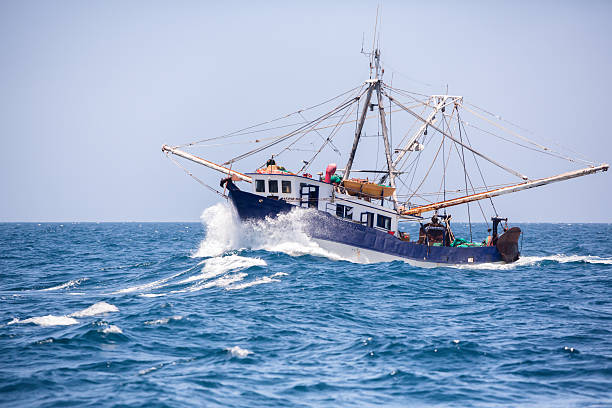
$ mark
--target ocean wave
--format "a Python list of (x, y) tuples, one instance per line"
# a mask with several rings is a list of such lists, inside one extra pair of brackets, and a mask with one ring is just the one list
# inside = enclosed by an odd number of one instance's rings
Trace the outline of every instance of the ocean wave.
[(236, 274), (227, 275), (205, 283), (199, 283), (182, 290), (176, 292), (193, 292), (201, 290), (215, 287), (226, 288), (232, 284), (243, 280), (249, 274), (245, 273), (234, 273)]
[(110, 325), (101, 331), (104, 333), (107, 334), (123, 334), (122, 330), (117, 326), (115, 325)]
[(228, 290), (239, 290), (243, 289), (257, 285), (276, 282), (280, 282), (280, 280), (279, 279), (275, 279), (270, 276), (263, 276), (265, 277), (258, 278), (252, 281), (247, 282), (239, 284), (232, 285), (225, 288)]
[(205, 264), (200, 274), (194, 275), (178, 282), (178, 284), (190, 283), (191, 282), (211, 279), (230, 271), (246, 269), (255, 266), (266, 266), (267, 264), (264, 260), (257, 258), (244, 257), (236, 255), (229, 255), (231, 256), (216, 257), (208, 259), (204, 262)]
[(166, 283), (177, 277), (182, 275), (191, 271), (203, 262), (201, 262), (185, 270), (179, 272), (167, 277), (144, 284), (137, 285), (119, 290), (111, 293), (112, 294), (122, 294), (134, 292), (139, 291), (143, 291), (161, 288), (162, 287), (167, 286)]
[(44, 327), (60, 326), (64, 326), (78, 324), (77, 320), (71, 317), (67, 316), (46, 315), (44, 316), (33, 317), (22, 320), (15, 318), (8, 323), (8, 325), (17, 324), (35, 324)]
[(513, 263), (487, 263), (472, 265), (457, 265), (456, 267), (463, 269), (503, 270), (513, 269), (518, 267), (538, 265), (545, 262), (549, 262), (562, 264), (571, 263), (578, 263), (599, 264), (612, 265), (612, 259), (608, 258), (603, 258), (596, 256), (587, 256), (573, 255), (555, 254), (557, 255), (543, 256), (523, 256)]
[(227, 348), (224, 350), (228, 352), (234, 357), (243, 358), (248, 356), (249, 355), (254, 353), (248, 349), (244, 349), (238, 346), (234, 346), (232, 347)]
[(158, 319), (157, 320), (145, 321), (144, 324), (147, 325), (157, 325), (166, 324), (173, 320), (176, 321), (182, 320), (183, 316), (177, 315), (169, 317)]
[(49, 291), (65, 289), (71, 288), (79, 285), (83, 282), (87, 281), (89, 279), (87, 278), (78, 278), (80, 279), (75, 279), (59, 285), (48, 288), (42, 289), (39, 291)]
[(201, 219), (205, 226), (206, 234), (198, 249), (192, 256), (193, 258), (219, 256), (229, 251), (247, 248), (255, 250), (264, 250), (270, 252), (280, 252), (292, 256), (310, 255), (324, 257), (334, 260), (350, 260), (325, 249), (320, 246), (304, 232), (310, 210), (293, 211), (263, 220), (241, 222), (232, 206), (226, 203), (219, 203), (204, 210)]
[(49, 315), (32, 317), (22, 320), (18, 318), (13, 318), (7, 325), (18, 324), (25, 324), (32, 323), (44, 327), (59, 326), (63, 326), (77, 324), (78, 320), (74, 317), (82, 318), (80, 317), (89, 317), (111, 312), (117, 312), (120, 310), (115, 306), (105, 302), (97, 302), (89, 307), (79, 311), (66, 315), (59, 316), (57, 315)]
[(67, 316), (71, 317), (87, 317), (113, 312), (117, 312), (120, 310), (116, 306), (102, 301), (103, 302), (98, 302), (80, 311), (71, 314)]

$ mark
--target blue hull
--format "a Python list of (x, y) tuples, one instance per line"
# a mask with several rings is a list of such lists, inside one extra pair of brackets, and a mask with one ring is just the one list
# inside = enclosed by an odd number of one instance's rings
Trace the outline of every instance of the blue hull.
[[(375, 251), (388, 255), (418, 262), (448, 264), (468, 264), (498, 262), (502, 261), (502, 256), (496, 246), (466, 248), (427, 246), (413, 242), (403, 241), (388, 233), (356, 223), (339, 219), (325, 212), (314, 210), (306, 211), (306, 233), (313, 238), (321, 239), (347, 245), (358, 248)], [(228, 184), (229, 196), (242, 220), (262, 220), (268, 217), (274, 217), (280, 214), (289, 212), (297, 207), (280, 200), (275, 200), (239, 190), (230, 180)]]

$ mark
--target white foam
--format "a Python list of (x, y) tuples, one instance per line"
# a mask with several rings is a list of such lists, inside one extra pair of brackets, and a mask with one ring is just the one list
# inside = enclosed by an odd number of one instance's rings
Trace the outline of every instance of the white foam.
[(252, 258), (235, 255), (229, 255), (231, 256), (217, 257), (207, 259), (201, 273), (182, 280), (177, 283), (182, 284), (197, 281), (208, 280), (230, 271), (241, 270), (249, 268), (253, 266), (267, 266), (266, 262), (264, 260), (257, 258)]
[(155, 325), (166, 324), (170, 321), (172, 320), (176, 320), (177, 321), (182, 319), (183, 317), (179, 315), (178, 315), (170, 317), (154, 320), (149, 321), (145, 321), (144, 324), (149, 325)]
[(343, 257), (322, 248), (304, 232), (308, 217), (312, 214), (312, 210), (297, 208), (289, 213), (281, 214), (274, 218), (268, 218), (264, 220), (241, 222), (232, 206), (226, 203), (219, 203), (204, 210), (201, 219), (205, 225), (206, 235), (199, 248), (192, 256), (197, 257), (208, 257), (219, 256), (228, 251), (247, 248), (272, 252), (281, 252), (292, 256), (309, 255), (326, 257), (335, 260), (348, 260)]
[(121, 334), (123, 333), (121, 329), (117, 326), (115, 325), (111, 325), (104, 329), (103, 328), (103, 333), (109, 334), (110, 333)]
[(120, 310), (116, 306), (102, 301), (103, 302), (98, 302), (87, 308), (77, 312), (75, 312), (69, 315), (71, 317), (87, 317), (112, 312), (117, 312)]
[(46, 315), (44, 316), (34, 317), (22, 320), (15, 318), (8, 323), (9, 325), (14, 324), (26, 324), (30, 323), (38, 325), (44, 327), (73, 325), (79, 323), (76, 319), (66, 316)]
[(139, 375), (145, 375), (149, 373), (158, 369), (158, 367), (154, 366), (146, 369), (143, 369), (139, 371)]
[(276, 282), (280, 282), (280, 280), (278, 279), (274, 279), (271, 277), (265, 276), (261, 278), (258, 278), (252, 281), (239, 284), (237, 284), (226, 287), (226, 290), (238, 290), (243, 289), (257, 285)]
[(249, 274), (245, 273), (236, 273), (221, 277), (212, 281), (209, 281), (203, 284), (194, 285), (186, 290), (191, 292), (209, 288), (216, 287), (226, 288), (232, 284), (241, 281)]
[(565, 263), (579, 263), (602, 264), (612, 265), (612, 259), (608, 258), (603, 258), (595, 256), (565, 255), (563, 254), (555, 254), (557, 255), (545, 256), (525, 256), (521, 257), (515, 262), (507, 264), (505, 263), (487, 263), (472, 265), (460, 265), (456, 267), (464, 269), (504, 270), (513, 269), (517, 267), (535, 265), (546, 261), (564, 264)]
[(220, 256), (225, 252), (234, 249), (238, 249), (240, 238), (240, 224), (236, 215), (232, 207), (226, 203), (218, 203), (204, 210), (201, 216), (202, 221), (206, 227), (206, 237), (200, 244), (199, 248), (191, 257), (209, 257)]
[(79, 285), (83, 282), (89, 279), (87, 278), (78, 278), (80, 279), (71, 280), (67, 282), (60, 285), (44, 289), (41, 289), (41, 291), (48, 291), (65, 289), (74, 287), (75, 286)]
[(138, 285), (119, 290), (110, 294), (120, 294), (129, 293), (137, 291), (144, 291), (161, 288), (162, 287), (167, 286), (166, 283), (171, 280), (194, 269), (196, 267), (201, 264), (201, 262), (191, 267), (186, 270), (182, 271), (162, 279), (157, 280), (146, 284)]
[(246, 357), (250, 354), (253, 354), (253, 352), (247, 349), (244, 349), (238, 346), (232, 346), (234, 347), (224, 349), (227, 351), (234, 357), (237, 357), (242, 358)]

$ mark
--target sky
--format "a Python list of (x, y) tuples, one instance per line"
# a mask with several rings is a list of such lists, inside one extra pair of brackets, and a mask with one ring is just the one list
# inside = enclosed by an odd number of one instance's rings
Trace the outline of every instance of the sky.
[[(608, 111), (612, 85), (612, 2), (606, 1), (483, 1), (279, 2), (131, 1), (0, 1), (0, 134), (4, 152), (0, 165), (0, 222), (133, 221), (197, 221), (203, 210), (219, 201), (218, 196), (203, 188), (170, 162), (159, 150), (164, 143), (173, 145), (219, 135), (299, 109), (361, 84), (368, 76), (367, 60), (360, 53), (363, 37), (371, 39), (378, 3), (381, 7), (380, 41), (387, 80), (391, 76), (403, 88), (442, 94), (446, 89), (512, 121), (542, 140), (554, 140), (599, 163), (612, 161), (612, 145)], [(603, 173), (498, 198), (497, 209), (514, 222), (612, 222), (612, 173)], [(543, 162), (513, 157), (513, 166), (541, 177), (562, 170)], [(196, 169), (198, 177), (215, 187), (221, 175), (205, 168)], [(247, 161), (242, 171), (253, 171), (260, 163)]]

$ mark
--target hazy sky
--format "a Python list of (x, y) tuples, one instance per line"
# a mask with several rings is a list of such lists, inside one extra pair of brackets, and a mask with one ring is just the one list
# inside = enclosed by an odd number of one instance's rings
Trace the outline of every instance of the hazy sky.
[[(16, 1), (0, 1), (0, 133), (2, 140), (0, 221), (196, 221), (203, 210), (220, 199), (183, 174), (159, 150), (163, 143), (175, 144), (215, 136), (310, 105), (353, 87), (368, 78), (367, 62), (360, 53), (363, 32), (370, 36), (378, 2), (298, 2), (110, 1)], [(459, 94), (545, 138), (555, 139), (597, 162), (612, 162), (612, 147), (608, 100), (612, 92), (612, 1), (541, 2), (412, 1), (383, 1), (381, 43), (388, 73), (405, 86), (441, 93), (447, 83), (451, 93)], [(499, 198), (498, 209), (515, 221), (589, 221), (612, 222), (612, 173), (604, 173)], [(541, 167), (538, 175), (554, 174), (543, 163), (514, 163), (515, 169)], [(202, 168), (197, 176), (217, 186), (219, 174)]]

